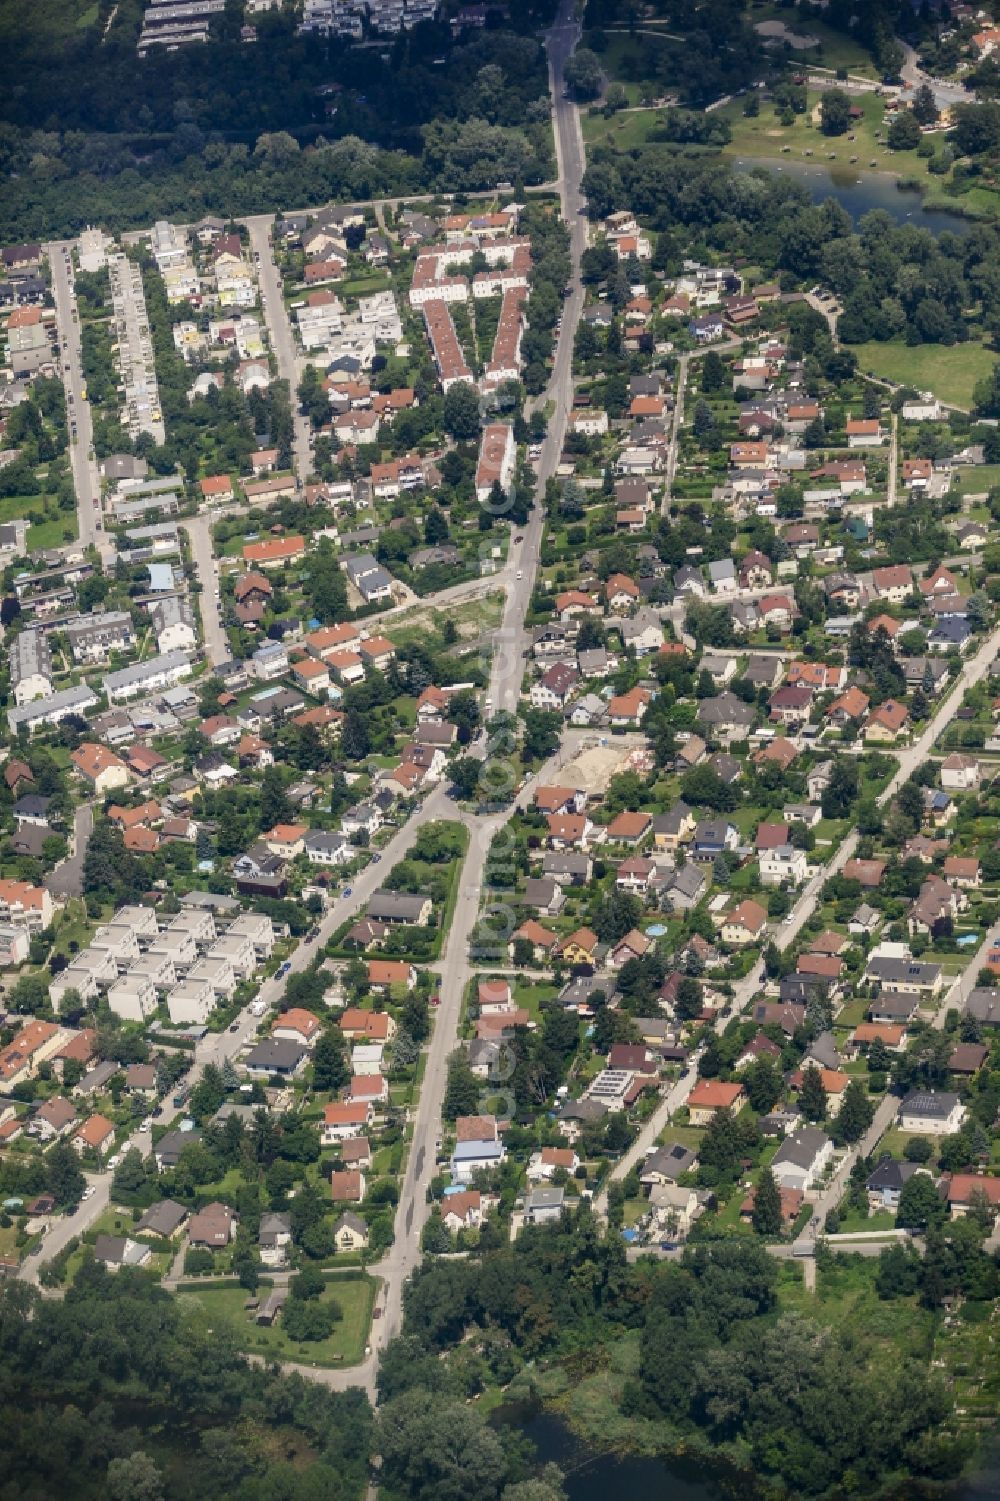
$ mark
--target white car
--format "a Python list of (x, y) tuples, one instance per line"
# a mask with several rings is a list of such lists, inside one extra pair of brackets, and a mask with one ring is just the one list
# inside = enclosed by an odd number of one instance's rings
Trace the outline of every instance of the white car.
[(523, 570), (519, 569), (516, 572), (516, 580), (518, 581), (522, 580), (523, 576)]

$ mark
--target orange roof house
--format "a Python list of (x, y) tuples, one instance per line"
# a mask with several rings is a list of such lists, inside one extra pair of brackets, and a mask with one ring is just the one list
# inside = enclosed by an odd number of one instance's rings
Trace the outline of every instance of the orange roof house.
[(263, 568), (280, 566), (305, 555), (305, 541), (303, 537), (295, 535), (245, 544), (242, 551), (244, 561), (252, 565)]

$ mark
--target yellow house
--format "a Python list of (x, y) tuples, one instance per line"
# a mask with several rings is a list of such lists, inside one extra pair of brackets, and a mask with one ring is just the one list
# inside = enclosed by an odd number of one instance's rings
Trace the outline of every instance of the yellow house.
[(596, 934), (588, 928), (580, 928), (566, 938), (559, 947), (559, 956), (570, 964), (592, 964), (599, 941)]
[(361, 1217), (349, 1211), (345, 1211), (338, 1220), (334, 1228), (335, 1245), (339, 1252), (350, 1252), (363, 1250), (367, 1247), (369, 1238), (368, 1226)]
[(760, 940), (765, 934), (767, 917), (765, 909), (752, 899), (746, 899), (726, 914), (722, 925), (721, 934), (724, 944), (740, 947)]

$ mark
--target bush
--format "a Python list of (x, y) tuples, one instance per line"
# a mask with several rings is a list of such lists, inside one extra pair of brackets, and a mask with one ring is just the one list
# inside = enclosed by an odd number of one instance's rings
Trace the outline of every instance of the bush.
[(185, 1252), (184, 1263), (184, 1275), (200, 1275), (213, 1270), (215, 1265), (213, 1253), (209, 1250), (200, 1248), (190, 1248)]
[(933, 1149), (929, 1140), (920, 1136), (915, 1136), (908, 1141), (904, 1150), (904, 1157), (909, 1162), (925, 1164), (931, 1157)]

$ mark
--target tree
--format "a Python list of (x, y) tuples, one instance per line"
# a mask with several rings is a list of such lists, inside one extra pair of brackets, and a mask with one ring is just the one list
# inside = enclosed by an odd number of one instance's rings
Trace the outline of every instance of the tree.
[(946, 1206), (935, 1186), (933, 1178), (927, 1173), (917, 1172), (903, 1185), (896, 1217), (897, 1226), (904, 1229), (923, 1230), (943, 1222), (947, 1214)]
[(313, 1084), (315, 1089), (320, 1092), (333, 1094), (347, 1084), (350, 1074), (343, 1035), (336, 1026), (324, 1028), (317, 1040), (313, 1055)]
[(874, 1108), (863, 1083), (860, 1079), (852, 1079), (845, 1088), (842, 1103), (834, 1124), (834, 1132), (838, 1140), (847, 1143), (858, 1142), (871, 1125), (874, 1114)]
[(913, 97), (913, 102), (910, 107), (914, 118), (920, 125), (933, 125), (938, 116), (937, 102), (934, 97), (934, 91), (928, 83), (922, 83)]
[(80, 1167), (78, 1155), (69, 1142), (60, 1140), (51, 1148), (45, 1159), (46, 1163), (49, 1190), (61, 1207), (75, 1206), (80, 1200), (86, 1185), (86, 1179)]
[(451, 386), (445, 396), (443, 410), (443, 424), (447, 432), (459, 442), (474, 441), (479, 435), (481, 424), (479, 397), (475, 387), (465, 381), (460, 381)]
[(463, 756), (454, 761), (449, 769), (449, 774), (453, 785), (460, 799), (469, 800), (474, 798), (478, 790), (483, 763), (471, 756)]
[(828, 136), (845, 135), (850, 125), (851, 100), (845, 91), (836, 88), (825, 91), (822, 97), (820, 107), (820, 126), (822, 133)]
[(726, 382), (726, 369), (721, 356), (716, 350), (709, 349), (705, 354), (701, 362), (701, 383), (703, 391), (710, 392), (722, 390)]
[(757, 1059), (742, 1071), (742, 1078), (750, 1106), (758, 1114), (765, 1114), (770, 1111), (781, 1095), (783, 1087), (783, 1080), (779, 1067), (769, 1058), (763, 1057)]
[(316, 1342), (328, 1338), (342, 1313), (335, 1300), (318, 1301), (289, 1298), (282, 1309), (282, 1324), (285, 1332), (290, 1339), (305, 1342)]
[(285, 792), (283, 771), (276, 765), (265, 767), (260, 790), (260, 804), (259, 825), (262, 832), (266, 832), (280, 824), (289, 822), (293, 814)]
[(890, 124), (887, 135), (888, 144), (892, 150), (913, 150), (920, 145), (922, 139), (920, 125), (913, 112), (908, 110), (904, 110), (897, 113)]
[(341, 746), (344, 756), (350, 760), (359, 761), (364, 759), (370, 752), (370, 739), (366, 719), (358, 711), (352, 710), (347, 713), (342, 727)]
[(306, 1300), (318, 1298), (323, 1294), (326, 1284), (321, 1271), (317, 1267), (306, 1266), (290, 1282), (290, 1295), (293, 1299)]
[(152, 1459), (140, 1449), (130, 1455), (112, 1459), (108, 1465), (106, 1479), (106, 1493), (109, 1501), (161, 1501), (163, 1491), (160, 1473)]
[(823, 1120), (827, 1110), (827, 1095), (819, 1069), (813, 1064), (809, 1064), (803, 1074), (799, 1102), (802, 1112), (809, 1121), (816, 1122)]
[(704, 1005), (701, 986), (698, 980), (687, 975), (678, 983), (674, 1009), (678, 1020), (692, 1020), (700, 1014)]
[(567, 87), (572, 97), (577, 101), (584, 102), (598, 98), (601, 92), (603, 83), (603, 72), (600, 60), (596, 53), (587, 48), (578, 47), (565, 64), (564, 75)]
[(481, 1089), (480, 1083), (472, 1072), (464, 1052), (455, 1052), (449, 1059), (446, 1092), (441, 1112), (446, 1120), (454, 1121), (458, 1116), (476, 1113)]
[(756, 1188), (752, 1213), (752, 1224), (755, 1231), (762, 1236), (772, 1237), (780, 1234), (782, 1227), (782, 1214), (780, 1193), (771, 1168), (766, 1166), (762, 1171)]
[(428, 1401), (426, 1391), (416, 1388), (384, 1404), (379, 1411), (376, 1446), (382, 1457), (382, 1471), (387, 1489), (416, 1501), (494, 1501), (507, 1475), (507, 1460), (504, 1447), (496, 1432), (488, 1427), (478, 1411), (462, 1402)]
[(904, 1149), (904, 1158), (909, 1162), (920, 1164), (928, 1162), (933, 1152), (932, 1144), (927, 1138), (920, 1136), (910, 1137)]

